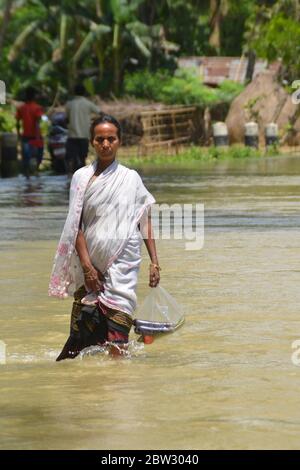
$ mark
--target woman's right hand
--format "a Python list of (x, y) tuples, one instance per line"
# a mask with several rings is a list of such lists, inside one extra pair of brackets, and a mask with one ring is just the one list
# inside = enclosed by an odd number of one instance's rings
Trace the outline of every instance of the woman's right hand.
[(88, 291), (99, 292), (97, 291), (102, 291), (104, 290), (103, 285), (104, 278), (103, 274), (99, 271), (93, 266), (92, 266), (87, 269), (83, 269), (84, 273), (85, 285)]
[(159, 265), (151, 263), (149, 269), (150, 267), (149, 278), (149, 287), (155, 287), (159, 284), (160, 280), (160, 273), (161, 267), (160, 269)]

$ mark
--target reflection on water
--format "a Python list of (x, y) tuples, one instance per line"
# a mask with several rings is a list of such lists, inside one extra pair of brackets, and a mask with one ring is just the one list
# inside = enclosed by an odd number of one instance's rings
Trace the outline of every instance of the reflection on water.
[[(159, 202), (205, 202), (205, 247), (200, 251), (185, 251), (183, 240), (158, 240), (163, 285), (184, 307), (187, 322), (181, 329), (146, 346), (137, 342), (137, 336), (132, 332), (130, 356), (117, 360), (108, 356), (105, 351), (89, 351), (74, 360), (54, 362), (67, 337), (71, 300), (62, 301), (47, 298), (47, 286), (56, 243), (67, 210), (68, 182), (64, 177), (42, 177), (32, 180), (30, 188), (22, 178), (0, 181), (1, 240), (0, 245), (1, 272), (0, 276), (1, 296), (0, 339), (7, 343), (7, 365), (0, 365), (1, 406), (0, 423), (0, 448), (53, 449), (104, 449), (285, 448), (299, 448), (300, 414), (300, 370), (291, 363), (291, 343), (300, 337), (299, 306), (300, 302), (299, 273), (298, 203), (300, 195), (299, 158), (223, 163), (186, 171), (144, 172), (146, 183)], [(145, 250), (137, 295), (141, 303), (147, 292), (147, 258)]]
[(28, 240), (51, 239), (58, 237), (66, 215), (68, 200), (69, 182), (66, 176), (47, 176), (33, 177), (28, 181), (24, 177), (20, 176), (15, 178), (0, 180), (0, 231), (2, 240)]
[[(298, 230), (300, 223), (299, 203), (300, 199), (300, 159), (293, 157), (282, 157), (257, 160), (217, 162), (206, 166), (200, 165), (192, 169), (144, 169), (144, 179), (148, 187), (155, 195), (158, 203), (205, 203), (205, 230), (251, 230), (255, 228), (260, 231), (269, 230)], [(69, 181), (66, 176), (41, 176), (28, 181), (22, 177), (0, 180), (0, 228), (2, 240), (45, 240), (55, 239), (59, 236), (66, 215), (68, 199)]]

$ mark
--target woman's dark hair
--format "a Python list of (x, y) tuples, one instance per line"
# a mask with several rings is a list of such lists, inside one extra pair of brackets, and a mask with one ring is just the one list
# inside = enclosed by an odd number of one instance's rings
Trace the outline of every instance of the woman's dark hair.
[(119, 139), (120, 140), (121, 140), (122, 130), (120, 122), (114, 117), (108, 114), (102, 113), (100, 113), (98, 117), (93, 120), (90, 127), (90, 138), (91, 142), (93, 142), (94, 136), (94, 130), (97, 125), (105, 123), (110, 123), (114, 125), (117, 129), (117, 135)]

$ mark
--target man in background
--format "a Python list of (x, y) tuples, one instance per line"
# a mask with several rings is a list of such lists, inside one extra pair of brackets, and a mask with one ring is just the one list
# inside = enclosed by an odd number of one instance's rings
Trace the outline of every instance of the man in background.
[[(35, 101), (36, 91), (33, 87), (28, 87), (25, 91), (25, 103), (18, 108), (16, 113), (17, 125), (17, 132), (18, 136), (21, 140), (22, 151), (23, 169), (26, 178), (29, 178), (30, 174), (30, 162), (34, 157), (36, 160), (36, 168), (39, 169), (43, 156), (43, 139), (40, 130), (40, 120), (43, 114), (43, 108)], [(22, 123), (22, 134), (20, 131), (20, 123)]]
[(74, 90), (74, 98), (66, 103), (66, 111), (68, 122), (68, 137), (66, 151), (66, 161), (68, 173), (69, 175), (86, 164), (85, 161), (88, 154), (89, 142), (89, 133), (91, 117), (91, 113), (100, 114), (100, 108), (85, 97), (85, 88), (81, 85), (77, 85)]

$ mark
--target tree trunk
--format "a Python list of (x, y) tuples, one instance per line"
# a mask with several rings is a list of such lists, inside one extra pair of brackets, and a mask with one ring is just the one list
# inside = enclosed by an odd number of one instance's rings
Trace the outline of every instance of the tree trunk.
[(101, 18), (103, 15), (103, 11), (102, 4), (101, 0), (95, 0), (96, 10), (96, 14), (97, 18)]
[(67, 24), (68, 18), (67, 20), (67, 15), (63, 14), (61, 14), (60, 25), (60, 46), (61, 54), (63, 55), (65, 47), (66, 47), (67, 35)]
[(3, 19), (0, 31), (0, 54), (1, 54), (4, 42), (5, 35), (10, 18), (12, 5), (13, 5), (13, 0), (6, 0), (5, 5), (4, 13), (3, 15)]
[(102, 81), (104, 73), (104, 66), (105, 56), (103, 48), (101, 43), (97, 41), (94, 47), (98, 62), (98, 68), (99, 72), (98, 73), (99, 81)]
[(120, 26), (117, 22), (114, 26), (113, 37), (113, 59), (114, 67), (113, 86), (113, 90), (115, 95), (118, 96), (119, 92), (120, 82), (120, 72), (121, 74), (120, 65)]
[(220, 49), (220, 34), (221, 12), (221, 0), (210, 0), (210, 27), (211, 31), (209, 39), (209, 43), (211, 47), (214, 47), (219, 53)]
[(77, 81), (78, 74), (77, 65), (75, 62), (71, 61), (70, 65), (68, 68), (68, 86), (69, 90), (73, 93), (74, 88)]
[(247, 55), (248, 55), (248, 61), (245, 79), (246, 79), (247, 83), (249, 81), (252, 81), (253, 74), (254, 72), (256, 59), (256, 55), (254, 51), (252, 50), (250, 50)]
[(300, 7), (299, 0), (294, 0), (295, 16), (295, 18), (298, 22), (300, 19)]

